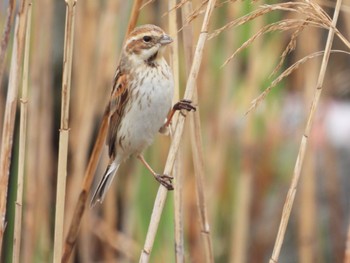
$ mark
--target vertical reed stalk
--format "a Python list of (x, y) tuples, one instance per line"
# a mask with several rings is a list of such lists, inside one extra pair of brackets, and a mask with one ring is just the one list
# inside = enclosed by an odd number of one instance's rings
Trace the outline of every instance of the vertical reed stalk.
[(63, 68), (62, 87), (61, 110), (61, 120), (59, 142), (58, 168), (57, 177), (56, 207), (55, 218), (54, 250), (54, 255), (53, 262), (57, 263), (61, 262), (63, 233), (64, 225), (64, 216), (67, 168), (68, 147), (69, 125), (69, 109), (70, 97), (71, 75), (73, 52), (74, 28), (75, 13), (77, 0), (65, 0), (66, 4), (66, 20), (65, 29), (64, 52)]
[[(182, 189), (183, 177), (182, 169), (183, 167), (181, 159), (181, 151), (179, 150), (175, 165), (174, 166), (173, 175), (176, 179), (175, 183), (174, 196), (174, 213), (175, 235), (175, 258), (177, 263), (184, 262), (184, 247), (183, 224), (183, 208), (182, 197), (183, 193)], [(178, 37), (178, 29), (177, 12), (177, 8), (168, 14), (169, 22), (169, 33), (173, 38), (174, 40), (172, 44), (169, 48), (170, 52), (170, 62), (173, 73), (174, 79), (174, 96), (173, 101), (178, 101), (180, 96), (179, 95), (179, 70)], [(168, 0), (168, 8), (169, 10), (176, 5), (177, 0)], [(173, 121), (174, 125), (177, 121), (177, 115), (175, 115)]]
[[(196, 86), (196, 82), (200, 66), (202, 59), (204, 48), (205, 43), (207, 38), (209, 21), (216, 2), (215, 0), (208, 1), (208, 4), (205, 13), (200, 35), (198, 40), (194, 57), (189, 77), (187, 83), (184, 98), (191, 100)], [(150, 224), (148, 230), (145, 242), (144, 247), (141, 253), (139, 262), (144, 263), (149, 262), (150, 255), (154, 242), (160, 219), (164, 206), (167, 194), (167, 190), (162, 184), (159, 188), (152, 213), (151, 218)], [(183, 131), (185, 118), (183, 116), (179, 116), (167, 160), (164, 171), (164, 174), (171, 174), (174, 163), (176, 158), (180, 143)]]
[[(204, 250), (206, 262), (214, 262), (212, 243), (210, 232), (210, 227), (207, 209), (205, 192), (204, 175), (204, 160), (202, 144), (201, 128), (200, 121), (200, 117), (198, 107), (197, 110), (190, 118), (190, 130), (192, 150), (193, 159), (195, 171), (196, 186), (197, 200), (197, 204), (199, 212), (200, 222), (201, 228), (202, 240), (204, 244)], [(194, 99), (195, 103), (198, 99), (197, 91), (195, 89)]]
[[(214, 262), (212, 247), (212, 242), (210, 234), (210, 228), (207, 210), (205, 193), (204, 190), (204, 158), (203, 154), (201, 130), (200, 119), (200, 111), (198, 106), (196, 112), (190, 115), (190, 133), (193, 159), (195, 171), (197, 202), (200, 220), (202, 239), (204, 246), (204, 251), (207, 262)], [(189, 73), (193, 56), (193, 33), (192, 26), (189, 24), (183, 28), (184, 44), (184, 49), (186, 61), (186, 72), (188, 77)], [(182, 8), (183, 22), (192, 10), (191, 3), (186, 3)], [(198, 98), (197, 89), (194, 90), (193, 102), (198, 105)]]
[(304, 160), (307, 144), (315, 114), (320, 98), (322, 92), (322, 88), (328, 63), (334, 36), (334, 29), (336, 25), (338, 18), (342, 0), (337, 0), (335, 10), (333, 16), (332, 22), (332, 26), (329, 30), (324, 54), (319, 74), (315, 92), (307, 122), (301, 142), (296, 162), (294, 169), (293, 176), (290, 188), (289, 188), (285, 204), (283, 210), (279, 228), (271, 258), (269, 263), (274, 263), (278, 262), (279, 257), (281, 248), (284, 238), (291, 211), (294, 201), (297, 187), (301, 172), (302, 165)]
[(14, 40), (11, 64), (10, 75), (9, 79), (7, 97), (6, 101), (2, 137), (2, 142), (0, 154), (0, 256), (1, 254), (3, 237), (6, 226), (5, 217), (6, 219), (6, 209), (7, 195), (11, 158), (15, 120), (18, 92), (19, 80), (21, 72), (21, 64), (24, 44), (28, 3), (26, 0), (22, 0), (18, 14), (16, 17), (16, 23), (14, 35)]
[(28, 14), (27, 19), (26, 34), (24, 54), (23, 70), (22, 83), (22, 96), (21, 100), (20, 121), (19, 146), (18, 169), (17, 195), (15, 217), (14, 231), (13, 246), (14, 246), (13, 253), (13, 263), (19, 263), (20, 253), (21, 235), (22, 215), (23, 187), (23, 183), (25, 164), (25, 159), (27, 131), (28, 92), (28, 82), (29, 62), (30, 40), (31, 21), (32, 7), (31, 2), (28, 7)]
[[(104, 114), (93, 150), (90, 157), (89, 162), (84, 175), (84, 178), (78, 200), (75, 206), (73, 216), (70, 224), (68, 230), (67, 236), (65, 240), (64, 251), (62, 258), (62, 263), (68, 262), (73, 249), (76, 243), (81, 222), (86, 207), (86, 203), (91, 187), (93, 181), (93, 177), (96, 170), (99, 159), (104, 145), (107, 132), (109, 112), (109, 106), (107, 106)], [(135, 0), (134, 3), (131, 16), (129, 20), (128, 28), (126, 34), (126, 36), (132, 31), (136, 24), (137, 19), (140, 11), (139, 6), (141, 6), (142, 0)]]

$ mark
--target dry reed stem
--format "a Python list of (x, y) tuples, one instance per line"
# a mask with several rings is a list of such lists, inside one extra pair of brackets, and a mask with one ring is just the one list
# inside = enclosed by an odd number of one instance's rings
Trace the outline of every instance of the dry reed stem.
[[(174, 219), (175, 253), (175, 259), (177, 263), (185, 262), (183, 227), (183, 190), (183, 174), (182, 168), (183, 166), (181, 156), (181, 151), (179, 151), (174, 165), (173, 174), (174, 178), (176, 178), (175, 184), (174, 195)], [(178, 30), (177, 11), (168, 13), (169, 29), (168, 33), (172, 36), (174, 40), (172, 44), (169, 48), (170, 54), (170, 65), (172, 69), (174, 80), (174, 93), (173, 102), (177, 102), (180, 98), (179, 93), (179, 81), (180, 77), (179, 70), (179, 63), (178, 34)], [(176, 4), (176, 0), (168, 0), (168, 9), (169, 9)], [(173, 119), (173, 123), (177, 122), (177, 115), (175, 115)], [(173, 130), (173, 125), (171, 125), (171, 130)]]
[[(210, 232), (210, 226), (207, 211), (204, 182), (204, 158), (203, 154), (201, 130), (200, 119), (200, 111), (198, 106), (195, 112), (190, 115), (190, 130), (192, 154), (194, 164), (196, 185), (197, 205), (200, 219), (201, 231), (201, 236), (204, 246), (204, 251), (207, 262), (214, 262), (212, 243)], [(190, 24), (183, 27), (183, 36), (184, 52), (186, 60), (186, 71), (188, 77), (190, 73), (191, 64), (193, 57), (193, 30)], [(184, 20), (191, 11), (191, 1), (182, 6), (182, 14)], [(198, 105), (198, 98), (197, 89), (194, 90), (193, 100), (194, 104)]]
[[(80, 224), (85, 211), (88, 194), (90, 192), (94, 176), (102, 150), (104, 145), (107, 132), (108, 124), (109, 110), (109, 106), (107, 106), (104, 113), (100, 127), (94, 147), (90, 157), (89, 162), (84, 175), (84, 178), (77, 203), (76, 203), (72, 219), (68, 229), (68, 233), (65, 240), (64, 251), (62, 258), (62, 263), (68, 262), (76, 242), (78, 235)], [(128, 25), (126, 36), (132, 31), (136, 24), (139, 14), (140, 10), (141, 0), (135, 0), (134, 3)]]
[(131, 16), (129, 20), (128, 27), (126, 32), (126, 36), (128, 36), (131, 31), (135, 28), (139, 15), (143, 0), (134, 0), (133, 7), (132, 6)]
[(293, 177), (290, 188), (288, 192), (285, 204), (283, 209), (282, 216), (279, 228), (274, 247), (270, 261), (270, 263), (274, 263), (278, 262), (279, 257), (281, 248), (284, 238), (291, 211), (294, 201), (297, 187), (301, 172), (302, 165), (304, 160), (307, 144), (315, 114), (320, 98), (322, 91), (322, 87), (328, 63), (330, 55), (331, 48), (333, 41), (335, 30), (332, 28), (335, 28), (338, 18), (342, 0), (337, 0), (337, 2), (333, 16), (332, 22), (332, 26), (329, 30), (327, 41), (323, 58), (317, 82), (313, 100), (307, 122), (301, 142), (297, 158), (294, 169)]
[(58, 167), (57, 176), (56, 208), (55, 215), (54, 247), (53, 263), (61, 262), (62, 252), (62, 243), (63, 239), (65, 206), (66, 184), (67, 168), (68, 148), (69, 126), (69, 108), (70, 98), (71, 78), (71, 74), (73, 55), (74, 28), (76, 5), (76, 0), (65, 0), (66, 6), (66, 21), (65, 28), (64, 51), (63, 66), (62, 87), (61, 110), (61, 119), (59, 139)]
[[(200, 221), (202, 238), (204, 245), (204, 250), (206, 262), (214, 262), (213, 250), (211, 236), (210, 231), (210, 227), (207, 209), (206, 200), (205, 190), (204, 175), (204, 153), (202, 145), (202, 141), (200, 119), (199, 110), (197, 107), (197, 111), (190, 118), (190, 130), (192, 150), (193, 159), (195, 171), (195, 176), (197, 199), (197, 204), (199, 212)], [(195, 91), (194, 97), (194, 101), (197, 101), (197, 91)]]
[(105, 143), (105, 139), (107, 132), (109, 111), (109, 107), (107, 107), (103, 117), (97, 137), (86, 171), (84, 177), (84, 179), (78, 201), (75, 208), (72, 220), (70, 224), (67, 236), (65, 240), (64, 252), (62, 258), (62, 263), (68, 262), (71, 254), (75, 245), (78, 235), (80, 224), (85, 210), (87, 198), (91, 188), (94, 173), (95, 173), (101, 152)]
[[(335, 5), (334, 1), (328, 0), (318, 0), (318, 3), (323, 6), (327, 7), (332, 8), (334, 9)], [(350, 7), (349, 3), (347, 4), (343, 4), (341, 7), (341, 11), (343, 12), (350, 13)]]
[(13, 243), (13, 263), (18, 263), (20, 258), (21, 231), (22, 221), (23, 185), (24, 179), (25, 159), (27, 132), (28, 93), (28, 81), (29, 63), (30, 41), (31, 20), (32, 8), (31, 2), (28, 7), (27, 23), (26, 30), (26, 36), (24, 54), (23, 70), (22, 83), (22, 96), (20, 100), (21, 104), (20, 117), (20, 122), (18, 164), (17, 199), (16, 197), (15, 217), (14, 232)]
[(138, 9), (141, 10), (147, 6), (148, 5), (154, 2), (156, 0), (149, 0), (143, 4), (143, 5)]
[[(187, 83), (184, 98), (191, 100), (196, 86), (196, 82), (203, 55), (204, 47), (207, 38), (209, 21), (216, 2), (215, 0), (210, 0), (207, 7), (202, 26), (200, 35), (198, 40), (194, 57), (189, 77)], [(152, 213), (150, 223), (147, 234), (143, 250), (142, 250), (139, 262), (144, 263), (149, 262), (150, 255), (154, 242), (160, 219), (165, 202), (167, 194), (167, 190), (162, 184), (159, 188)], [(174, 163), (176, 158), (182, 135), (184, 126), (185, 119), (184, 116), (179, 116), (178, 120), (169, 152), (167, 160), (164, 171), (164, 174), (171, 174)]]
[(7, 49), (10, 35), (13, 22), (14, 15), (16, 10), (15, 5), (16, 1), (14, 0), (10, 0), (8, 4), (9, 4), (7, 10), (7, 16), (4, 29), (2, 36), (0, 47), (0, 88), (1, 90), (2, 83), (2, 79), (5, 66), (5, 62), (6, 54)]
[(16, 23), (15, 27), (13, 48), (12, 53), (10, 75), (9, 79), (7, 96), (4, 117), (1, 145), (0, 158), (0, 256), (1, 254), (3, 237), (6, 226), (5, 218), (9, 176), (12, 151), (13, 137), (17, 104), (19, 81), (21, 73), (21, 64), (24, 45), (26, 26), (28, 1), (23, 0), (16, 18)]

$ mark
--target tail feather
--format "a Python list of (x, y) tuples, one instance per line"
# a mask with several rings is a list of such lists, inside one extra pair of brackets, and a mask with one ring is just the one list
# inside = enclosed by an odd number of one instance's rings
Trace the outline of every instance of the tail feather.
[(119, 165), (114, 162), (107, 166), (107, 168), (102, 178), (99, 183), (97, 188), (95, 191), (91, 200), (90, 207), (92, 207), (98, 202), (102, 203), (106, 194), (117, 171), (119, 167)]

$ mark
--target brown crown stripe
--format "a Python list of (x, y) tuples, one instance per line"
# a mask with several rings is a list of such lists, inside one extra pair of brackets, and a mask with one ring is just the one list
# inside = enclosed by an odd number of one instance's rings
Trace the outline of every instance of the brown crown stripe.
[(128, 37), (129, 38), (131, 38), (135, 36), (140, 34), (144, 34), (148, 32), (149, 33), (151, 32), (153, 34), (158, 35), (164, 34), (164, 32), (160, 27), (153, 25), (148, 24), (141, 26), (137, 27), (132, 31)]

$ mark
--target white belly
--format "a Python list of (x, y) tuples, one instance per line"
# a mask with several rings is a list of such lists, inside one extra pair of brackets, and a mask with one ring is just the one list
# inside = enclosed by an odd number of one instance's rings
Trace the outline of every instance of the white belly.
[[(117, 140), (121, 140), (121, 146), (117, 145), (117, 153), (123, 152), (124, 157), (133, 154), (138, 154), (151, 144), (155, 136), (164, 123), (171, 106), (173, 94), (173, 79), (169, 68), (163, 72), (164, 74), (157, 72), (158, 68), (155, 67), (150, 69), (155, 72), (149, 72), (145, 71), (141, 72), (143, 79), (142, 85), (134, 89), (131, 96), (135, 96), (137, 99), (127, 105), (125, 109), (126, 114), (124, 119), (120, 122), (120, 128), (117, 135)], [(149, 76), (157, 74), (158, 78), (152, 78)]]

